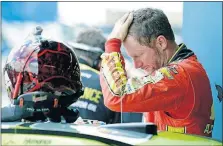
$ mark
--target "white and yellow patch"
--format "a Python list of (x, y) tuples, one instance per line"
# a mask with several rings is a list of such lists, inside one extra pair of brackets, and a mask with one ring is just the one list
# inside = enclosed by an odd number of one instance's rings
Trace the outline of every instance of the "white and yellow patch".
[(125, 70), (122, 68), (124, 68), (121, 63), (121, 61), (120, 54), (116, 52), (112, 52), (114, 53), (105, 53), (101, 56), (102, 58), (102, 70), (106, 80), (109, 86), (111, 91), (116, 95), (120, 95), (122, 91), (123, 87), (124, 86), (125, 86), (127, 82), (127, 78)]
[(174, 74), (178, 74), (178, 71), (177, 71), (175, 66), (167, 66), (169, 67), (164, 67), (158, 70), (161, 72), (161, 73), (169, 79), (174, 79), (174, 75), (173, 77), (172, 72)]

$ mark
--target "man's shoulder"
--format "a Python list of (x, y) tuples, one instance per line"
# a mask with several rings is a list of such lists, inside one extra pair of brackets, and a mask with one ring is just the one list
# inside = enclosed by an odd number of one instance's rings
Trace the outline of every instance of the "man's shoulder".
[(198, 75), (202, 73), (202, 75), (205, 71), (204, 67), (203, 66), (198, 60), (196, 55), (193, 55), (189, 57), (188, 58), (179, 60), (177, 61), (171, 62), (168, 66), (168, 68), (174, 68), (178, 71), (181, 70), (181, 72), (186, 72), (192, 74), (196, 74)]
[(166, 66), (163, 67), (158, 70), (160, 72), (165, 76), (169, 78), (167, 79), (175, 79), (177, 78), (182, 79), (183, 76), (185, 78), (187, 76), (187, 72), (192, 72), (196, 69), (197, 71), (197, 68), (196, 68), (199, 64), (199, 62), (197, 60), (195, 55), (193, 55), (187, 58), (177, 60), (170, 63)]
[(183, 67), (189, 66), (193, 65), (191, 66), (196, 65), (200, 65), (200, 63), (197, 59), (196, 55), (193, 55), (187, 58), (181, 59), (171, 62), (168, 66), (182, 66)]
[(80, 64), (81, 71), (81, 75), (82, 81), (85, 87), (87, 87), (101, 91), (101, 89), (99, 77), (99, 72), (96, 70), (84, 64)]

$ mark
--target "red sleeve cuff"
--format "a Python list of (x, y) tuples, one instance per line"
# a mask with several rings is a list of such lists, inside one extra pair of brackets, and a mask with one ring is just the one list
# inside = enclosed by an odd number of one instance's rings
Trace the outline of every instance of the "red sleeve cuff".
[(121, 44), (121, 40), (116, 38), (115, 38), (108, 40), (105, 45), (105, 52), (107, 53), (116, 52), (120, 52)]

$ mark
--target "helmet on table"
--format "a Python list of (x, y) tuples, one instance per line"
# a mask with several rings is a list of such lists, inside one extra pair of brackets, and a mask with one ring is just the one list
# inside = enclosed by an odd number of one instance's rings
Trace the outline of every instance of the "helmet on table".
[(4, 69), (5, 85), (7, 90), (8, 96), (12, 104), (18, 105), (28, 111), (33, 113), (38, 112), (48, 112), (53, 109), (60, 108), (65, 108), (76, 101), (83, 93), (83, 88), (80, 76), (80, 69), (78, 60), (75, 54), (71, 48), (63, 43), (54, 40), (44, 39), (41, 35), (42, 31), (42, 27), (36, 27), (33, 33), (27, 38), (23, 44), (16, 47), (12, 49), (7, 59)]

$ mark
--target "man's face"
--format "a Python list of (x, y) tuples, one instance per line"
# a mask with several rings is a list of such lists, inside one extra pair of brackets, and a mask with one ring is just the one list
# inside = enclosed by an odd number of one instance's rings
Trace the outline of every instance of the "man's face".
[(125, 40), (123, 44), (126, 49), (127, 54), (133, 59), (134, 64), (135, 68), (139, 68), (144, 70), (146, 73), (150, 74), (161, 67), (161, 59), (160, 52), (159, 54), (157, 47), (151, 48), (147, 46), (143, 46), (138, 43), (132, 36), (128, 36)]

